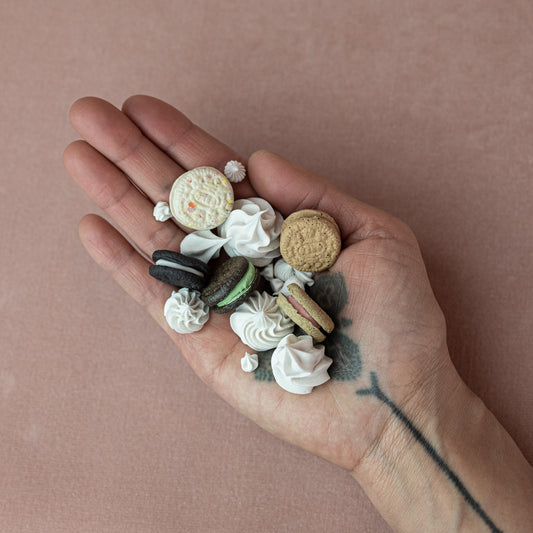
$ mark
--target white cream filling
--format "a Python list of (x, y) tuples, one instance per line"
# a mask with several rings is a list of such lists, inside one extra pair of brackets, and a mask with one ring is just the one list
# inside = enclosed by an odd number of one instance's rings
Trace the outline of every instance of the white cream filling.
[(203, 278), (205, 274), (193, 268), (182, 265), (177, 264), (171, 261), (163, 259), (158, 259), (155, 264), (158, 266), (164, 266), (191, 273), (199, 276)]

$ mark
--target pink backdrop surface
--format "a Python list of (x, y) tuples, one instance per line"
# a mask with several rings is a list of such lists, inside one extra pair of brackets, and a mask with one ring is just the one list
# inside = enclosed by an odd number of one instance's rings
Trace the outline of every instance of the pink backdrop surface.
[(0, 6), (0, 146), (0, 237), (0, 530), (12, 533), (217, 531), (389, 532), (388, 528), (348, 473), (272, 437), (233, 410), (200, 382), (163, 332), (91, 260), (77, 239), (77, 222), (86, 212), (98, 212), (70, 180), (61, 166), (62, 150), (76, 136), (66, 117), (70, 104), (83, 95), (101, 96), (119, 106), (129, 94), (146, 93), (167, 100), (245, 156), (264, 146), (330, 178), (351, 194), (405, 219), (418, 235), (435, 292), (448, 320), (450, 350), (459, 372), (514, 437), (528, 459), (533, 461), (533, 312), (532, 221), (533, 179), (533, 4), (525, 0), (483, 0), (436, 2), (417, 0), (276, 1), (132, 0), (82, 2), (9, 0)]

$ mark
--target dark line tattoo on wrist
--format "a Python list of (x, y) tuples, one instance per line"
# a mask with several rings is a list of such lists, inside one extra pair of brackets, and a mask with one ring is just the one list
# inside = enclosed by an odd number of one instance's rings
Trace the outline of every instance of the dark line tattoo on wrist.
[[(347, 335), (346, 331), (352, 324), (352, 319), (341, 315), (348, 303), (348, 295), (343, 275), (339, 273), (325, 273), (316, 277), (314, 285), (309, 288), (308, 293), (333, 320), (336, 327), (324, 342), (326, 355), (332, 358), (333, 362), (328, 371), (332, 380), (345, 381), (358, 379), (362, 372), (362, 360), (358, 344)], [(356, 394), (362, 396), (373, 396), (389, 407), (394, 415), (420, 444), (437, 466), (453, 484), (467, 503), (489, 528), (492, 533), (504, 533), (494, 523), (468, 490), (458, 476), (446, 463), (444, 459), (405, 414), (381, 389), (375, 372), (370, 373), (371, 384), (370, 388), (357, 390)], [(258, 352), (259, 364), (254, 374), (256, 380), (263, 381), (274, 381), (271, 365), (272, 350)], [(298, 335), (306, 334), (297, 326), (294, 333)]]
[(468, 505), (474, 510), (493, 533), (502, 533), (502, 530), (497, 527), (480, 505), (470, 493), (458, 476), (446, 463), (444, 459), (436, 450), (430, 442), (423, 436), (421, 432), (409, 419), (405, 414), (380, 388), (376, 372), (370, 372), (371, 385), (370, 388), (357, 390), (356, 394), (362, 396), (373, 396), (388, 406), (396, 417), (407, 429), (412, 435), (421, 445), (425, 451), (453, 484), (462, 496)]
[[(362, 371), (362, 362), (359, 347), (345, 332), (352, 324), (351, 318), (340, 315), (348, 303), (348, 295), (343, 275), (339, 273), (326, 273), (316, 276), (314, 284), (309, 288), (308, 293), (333, 320), (336, 327), (323, 343), (325, 347), (325, 354), (333, 360), (328, 372), (332, 380), (345, 381), (358, 379)], [(259, 365), (254, 374), (256, 380), (263, 381), (274, 381), (270, 363), (273, 350), (258, 352)], [(298, 336), (305, 334), (300, 328), (296, 328), (294, 333)]]

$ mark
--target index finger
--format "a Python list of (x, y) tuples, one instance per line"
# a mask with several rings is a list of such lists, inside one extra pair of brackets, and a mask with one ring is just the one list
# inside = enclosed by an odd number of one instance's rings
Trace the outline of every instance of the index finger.
[[(222, 172), (227, 161), (239, 158), (235, 152), (196, 126), (184, 115), (174, 108), (154, 98), (146, 97), (131, 97), (123, 106), (130, 111), (131, 117), (104, 100), (93, 97), (86, 97), (80, 99), (73, 104), (70, 111), (71, 122), (83, 138), (101, 154), (124, 172), (133, 183), (155, 203), (168, 198), (169, 191), (174, 181), (185, 171), (198, 166), (213, 166)], [(246, 180), (234, 188), (236, 197), (254, 195), (253, 190)], [(142, 106), (135, 106), (138, 101)]]
[[(186, 170), (201, 166), (211, 166), (223, 172), (227, 161), (236, 160), (246, 164), (246, 160), (226, 145), (212, 136), (195, 124), (185, 115), (174, 107), (159, 99), (145, 95), (136, 95), (127, 99), (122, 106), (123, 113), (130, 118), (149, 140)], [(233, 184), (236, 198), (245, 198), (256, 195), (249, 181), (245, 178), (244, 182)]]

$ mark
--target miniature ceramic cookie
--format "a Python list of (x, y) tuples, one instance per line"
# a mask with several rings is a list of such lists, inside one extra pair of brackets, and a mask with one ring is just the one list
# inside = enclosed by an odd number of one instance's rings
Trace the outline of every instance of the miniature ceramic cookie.
[(177, 221), (187, 227), (198, 230), (213, 229), (224, 222), (232, 210), (234, 201), (233, 189), (227, 177), (215, 168), (203, 166), (195, 168), (181, 175), (174, 183), (171, 190), (169, 200), (170, 210)]
[(226, 313), (234, 310), (247, 299), (250, 294), (255, 290), (260, 282), (260, 276), (258, 271), (252, 263), (243, 256), (229, 258), (216, 269), (207, 285), (203, 290), (201, 296), (202, 300), (217, 313)]
[(176, 252), (165, 250), (158, 250), (153, 253), (152, 258), (155, 264), (149, 267), (149, 274), (160, 281), (176, 287), (186, 287), (191, 289), (200, 291), (206, 285), (210, 270), (207, 264), (199, 260)]
[(317, 342), (323, 342), (328, 334), (334, 329), (334, 322), (324, 310), (297, 284), (289, 284), (287, 288), (287, 295), (280, 293), (277, 299), (277, 304), (289, 318), (299, 326)]
[(339, 227), (331, 216), (324, 212), (313, 210), (301, 210), (290, 215), (283, 223), (280, 241), (280, 251), (285, 261), (296, 270), (307, 272), (318, 272), (330, 268), (335, 262), (341, 250), (341, 239)]

